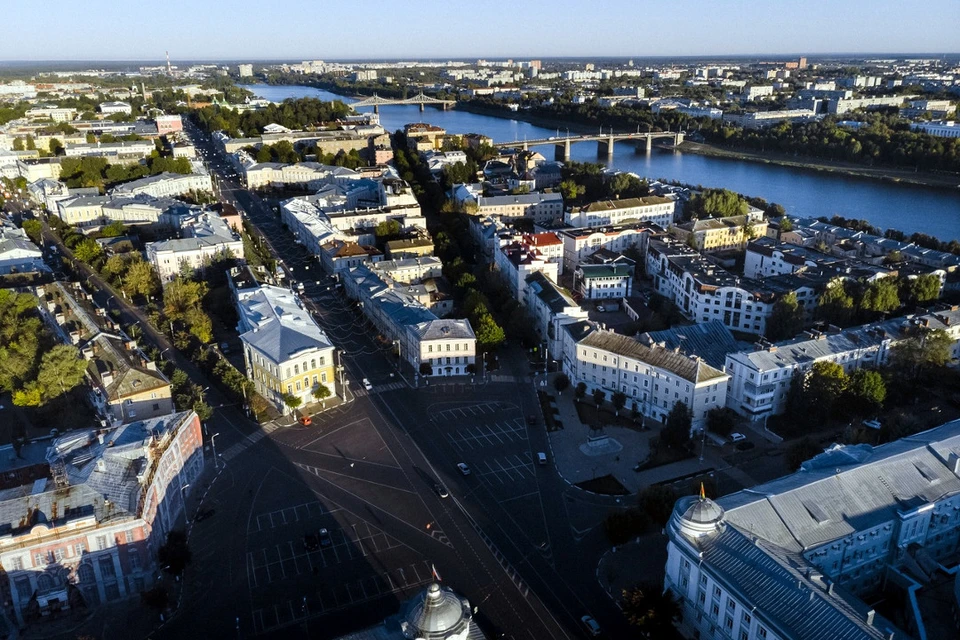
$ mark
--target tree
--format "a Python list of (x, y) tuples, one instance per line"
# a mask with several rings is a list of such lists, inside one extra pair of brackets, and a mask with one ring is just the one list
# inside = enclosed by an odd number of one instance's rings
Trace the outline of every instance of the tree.
[(184, 320), (189, 327), (189, 333), (195, 337), (203, 344), (210, 343), (213, 339), (213, 330), (211, 318), (199, 307), (193, 307), (188, 309), (185, 315)]
[(163, 611), (169, 603), (169, 595), (167, 590), (161, 584), (151, 589), (141, 593), (141, 602), (146, 605), (159, 611)]
[(774, 342), (794, 337), (802, 330), (804, 322), (803, 311), (799, 304), (795, 292), (789, 292), (774, 303), (771, 313), (766, 322), (766, 336), (769, 340)]
[(22, 228), (29, 238), (36, 244), (40, 245), (42, 240), (42, 224), (40, 221), (33, 219), (28, 219), (23, 221)]
[(889, 277), (884, 277), (870, 283), (865, 290), (860, 305), (862, 310), (877, 313), (888, 313), (897, 309), (901, 306), (899, 296), (898, 285), (895, 278)]
[(50, 138), (48, 145), (49, 152), (54, 155), (61, 155), (64, 151), (63, 143), (59, 139), (55, 138)]
[(647, 514), (654, 523), (661, 527), (665, 526), (670, 518), (676, 502), (679, 497), (674, 489), (666, 485), (650, 485), (641, 490), (638, 496), (638, 505), (643, 512)]
[(896, 343), (891, 349), (889, 363), (892, 370), (899, 377), (911, 383), (917, 382), (929, 370), (943, 367), (950, 362), (953, 341), (943, 329), (923, 330), (918, 334)]
[(281, 394), (281, 399), (284, 405), (295, 411), (302, 403), (302, 399), (292, 394), (286, 393)]
[(725, 437), (730, 435), (737, 424), (738, 416), (735, 411), (727, 407), (716, 407), (707, 411), (707, 429), (720, 436)]
[(879, 372), (866, 369), (859, 369), (850, 374), (846, 392), (849, 399), (849, 404), (862, 415), (868, 415), (876, 413), (881, 407), (886, 397), (886, 385), (883, 378)]
[(142, 260), (135, 260), (129, 267), (125, 275), (124, 287), (130, 295), (138, 295), (148, 296), (152, 295), (158, 291), (160, 287), (159, 280), (151, 264)]
[(400, 222), (390, 219), (377, 224), (375, 228), (375, 236), (378, 238), (386, 238), (395, 236), (399, 234), (401, 230)]
[(421, 362), (419, 367), (419, 371), (420, 375), (429, 376), (433, 374), (433, 368), (431, 362)]
[(36, 150), (35, 140), (32, 135), (26, 135), (26, 150)]
[(480, 316), (474, 328), (478, 347), (483, 351), (489, 351), (498, 347), (505, 339), (505, 335), (503, 330), (496, 322), (488, 311)]
[(626, 394), (620, 391), (612, 393), (611, 401), (615, 409), (616, 416), (619, 417), (619, 411), (625, 406), (627, 398)]
[(585, 194), (586, 190), (585, 186), (578, 184), (572, 180), (564, 180), (559, 184), (558, 188), (565, 202), (574, 201), (581, 197)]
[(939, 276), (932, 274), (923, 274), (911, 279), (907, 280), (907, 298), (914, 304), (924, 304), (939, 299), (941, 288), (941, 282)]
[(691, 436), (692, 420), (689, 408), (684, 401), (677, 401), (674, 405), (667, 417), (665, 425), (661, 432), (661, 442), (669, 448), (683, 448), (689, 443)]
[(586, 393), (587, 385), (583, 382), (579, 382), (575, 388), (575, 398), (578, 403), (585, 397)]
[(747, 214), (749, 210), (749, 205), (738, 193), (724, 189), (705, 189), (702, 193), (696, 194), (690, 198), (685, 207), (687, 217), (700, 219), (711, 217), (727, 217)]
[(823, 448), (810, 438), (805, 438), (790, 445), (786, 452), (786, 460), (788, 468), (791, 472), (798, 470), (803, 462), (823, 452)]
[(597, 388), (599, 389), (595, 389), (592, 396), (598, 410), (598, 414), (599, 416), (599, 411), (606, 397), (606, 393), (601, 389)]
[(163, 570), (175, 576), (181, 575), (186, 567), (192, 560), (192, 551), (189, 549), (187, 537), (184, 531), (180, 530), (172, 530), (167, 535), (165, 543), (158, 549), (157, 556), (159, 564), (163, 566)]
[(322, 401), (331, 396), (331, 391), (326, 385), (322, 384), (317, 384), (313, 389), (311, 393), (312, 397), (316, 400)]
[(127, 230), (126, 226), (121, 222), (115, 221), (101, 228), (100, 233), (100, 237), (105, 238), (119, 237), (126, 234)]
[(815, 314), (819, 318), (831, 324), (843, 327), (849, 325), (855, 315), (855, 302), (853, 296), (848, 293), (844, 282), (838, 281), (829, 285), (820, 296)]
[(834, 362), (826, 361), (819, 361), (814, 363), (805, 381), (804, 399), (810, 414), (824, 418), (830, 414), (836, 403), (845, 392), (849, 383), (849, 379), (842, 366)]
[(568, 376), (564, 373), (560, 373), (555, 377), (553, 381), (553, 386), (560, 396), (564, 390), (568, 388), (570, 384), (570, 380)]
[(74, 247), (73, 252), (75, 258), (85, 263), (90, 264), (103, 254), (102, 248), (96, 241), (90, 238), (85, 238)]
[(681, 607), (674, 598), (670, 590), (665, 590), (659, 585), (646, 585), (623, 590), (622, 595), (622, 609), (627, 620), (634, 626), (647, 638), (667, 638), (675, 635), (674, 623), (681, 618)]
[(40, 389), (44, 402), (64, 394), (83, 382), (87, 366), (87, 361), (81, 357), (78, 349), (71, 345), (60, 344), (55, 346), (42, 356), (40, 367), (37, 378), (37, 383)]

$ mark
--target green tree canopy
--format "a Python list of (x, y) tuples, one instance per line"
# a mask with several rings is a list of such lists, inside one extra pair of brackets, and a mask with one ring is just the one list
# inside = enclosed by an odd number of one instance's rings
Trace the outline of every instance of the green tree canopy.
[(745, 199), (735, 192), (724, 189), (705, 189), (702, 193), (696, 194), (690, 198), (685, 207), (687, 217), (695, 218), (726, 217), (746, 214), (749, 210), (749, 206)]
[(660, 434), (661, 442), (669, 448), (684, 448), (689, 442), (691, 437), (692, 421), (692, 417), (688, 406), (682, 401), (678, 401), (674, 405), (667, 417), (666, 423)]
[(804, 320), (803, 311), (794, 292), (790, 292), (774, 303), (771, 313), (766, 323), (766, 337), (774, 342), (795, 337), (803, 328)]
[(901, 304), (899, 297), (899, 288), (896, 279), (891, 277), (887, 277), (878, 279), (868, 285), (864, 291), (860, 306), (862, 310), (877, 313), (888, 313), (896, 310), (900, 308)]
[(38, 374), (37, 381), (44, 403), (69, 391), (83, 382), (87, 366), (86, 360), (81, 357), (78, 349), (71, 345), (60, 344), (55, 346), (49, 351), (43, 354)]
[(623, 612), (629, 623), (636, 628), (646, 638), (669, 638), (677, 634), (673, 624), (680, 619), (682, 613), (680, 604), (675, 600), (670, 590), (664, 590), (660, 585), (652, 584), (624, 590), (622, 594), (622, 606)]
[(816, 317), (836, 326), (844, 327), (849, 326), (855, 315), (855, 299), (848, 291), (844, 281), (837, 281), (830, 284), (820, 296), (815, 313)]
[(505, 334), (503, 330), (497, 323), (489, 312), (480, 315), (473, 328), (477, 339), (477, 346), (484, 352), (492, 350), (498, 347), (505, 339)]
[(878, 412), (882, 406), (887, 394), (885, 381), (879, 372), (867, 369), (858, 369), (849, 376), (849, 382), (846, 390), (850, 405), (858, 414), (867, 415)]

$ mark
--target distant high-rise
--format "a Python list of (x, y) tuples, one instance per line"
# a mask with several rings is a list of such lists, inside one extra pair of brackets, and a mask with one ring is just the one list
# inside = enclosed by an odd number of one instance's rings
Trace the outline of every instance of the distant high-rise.
[(167, 74), (172, 76), (172, 69), (169, 56), (169, 52), (167, 50), (166, 53), (166, 58)]
[(253, 77), (253, 64), (239, 64), (238, 67), (240, 77)]

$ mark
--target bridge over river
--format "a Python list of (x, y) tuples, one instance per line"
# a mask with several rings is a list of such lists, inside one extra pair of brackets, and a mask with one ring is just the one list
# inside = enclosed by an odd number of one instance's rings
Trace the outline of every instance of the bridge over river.
[(499, 147), (521, 147), (525, 150), (532, 146), (555, 144), (555, 160), (570, 161), (570, 144), (581, 142), (597, 142), (598, 148), (597, 153), (598, 157), (612, 158), (615, 141), (637, 140), (639, 151), (639, 142), (645, 142), (645, 149), (647, 153), (651, 152), (654, 139), (668, 139), (673, 141), (674, 146), (681, 144), (684, 138), (684, 132), (612, 133), (605, 133), (601, 130), (599, 134), (570, 135), (536, 139), (530, 139), (500, 142), (496, 142), (494, 146)]

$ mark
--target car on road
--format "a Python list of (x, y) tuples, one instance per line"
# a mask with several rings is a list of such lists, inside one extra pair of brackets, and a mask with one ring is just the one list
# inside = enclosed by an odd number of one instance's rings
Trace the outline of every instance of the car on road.
[(229, 344), (226, 342), (221, 342), (219, 346), (222, 353), (229, 353), (230, 349), (229, 348)]
[(601, 633), (601, 629), (599, 625), (593, 617), (589, 615), (583, 615), (580, 620), (585, 631), (592, 637), (598, 637)]
[(303, 415), (298, 420), (301, 425), (306, 426), (310, 426), (312, 423), (312, 418), (308, 415)]
[(597, 305), (596, 310), (597, 311), (601, 313), (605, 312), (605, 307), (602, 305)]
[(527, 416), (527, 424), (531, 426), (532, 426), (536, 425), (537, 421), (536, 415), (531, 414)]
[(449, 494), (446, 488), (440, 483), (436, 483), (434, 486), (435, 491), (440, 498), (448, 498)]
[(537, 461), (539, 465), (546, 465), (547, 463), (547, 457), (545, 453), (546, 452), (538, 452), (537, 455)]
[(362, 378), (362, 383), (364, 387), (367, 391), (371, 391), (373, 388), (373, 386), (367, 378)]
[(320, 541), (317, 535), (310, 533), (306, 533), (303, 538), (304, 546), (308, 552), (317, 550), (320, 545)]
[(324, 548), (329, 547), (333, 545), (332, 539), (329, 531), (325, 528), (320, 528), (318, 534), (319, 543), (320, 547)]
[(730, 433), (729, 440), (732, 443), (737, 443), (746, 440), (746, 436), (738, 432)]
[(462, 475), (467, 476), (471, 474), (470, 467), (465, 463), (461, 462), (457, 463), (457, 467)]

